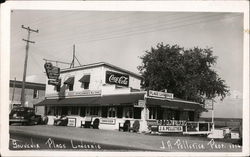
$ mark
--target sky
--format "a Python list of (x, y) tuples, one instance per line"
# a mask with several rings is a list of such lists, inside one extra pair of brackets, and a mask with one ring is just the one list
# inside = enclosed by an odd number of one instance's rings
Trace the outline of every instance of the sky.
[[(238, 118), (242, 116), (242, 98), (243, 60), (243, 15), (238, 13), (175, 12), (128, 12), (118, 11), (114, 12), (106, 11), (63, 11), (13, 10), (11, 14), (11, 56), (10, 79), (22, 80), (23, 68), (25, 52), (25, 43), (22, 39), (27, 39), (27, 30), (21, 28), (21, 24), (34, 30), (38, 29), (40, 33), (31, 33), (31, 40), (36, 42), (30, 45), (26, 81), (45, 83), (46, 76), (44, 72), (44, 59), (56, 60), (70, 63), (72, 59), (73, 46), (75, 43), (75, 48), (76, 56), (82, 65), (99, 62), (106, 62), (134, 72), (138, 74), (137, 66), (141, 65), (141, 61), (140, 57), (148, 50), (161, 42), (172, 45), (176, 44), (187, 49), (195, 47), (206, 48), (212, 48), (214, 55), (218, 57), (217, 64), (213, 67), (217, 72), (221, 78), (225, 80), (230, 89), (231, 94), (222, 101), (216, 98), (215, 111), (215, 117), (225, 117)], [(68, 65), (58, 64), (62, 68), (69, 67)], [(202, 116), (211, 116), (210, 111)], [(79, 65), (76, 61), (75, 65)]]

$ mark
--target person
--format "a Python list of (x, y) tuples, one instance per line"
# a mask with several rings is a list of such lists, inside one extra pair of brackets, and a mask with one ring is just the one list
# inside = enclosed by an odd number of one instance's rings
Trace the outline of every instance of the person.
[(60, 119), (59, 115), (56, 115), (55, 119), (54, 117), (54, 125), (57, 125), (55, 126), (60, 125), (61, 122)]
[(68, 118), (64, 115), (62, 115), (60, 120), (61, 122), (60, 126), (67, 126), (68, 122)]

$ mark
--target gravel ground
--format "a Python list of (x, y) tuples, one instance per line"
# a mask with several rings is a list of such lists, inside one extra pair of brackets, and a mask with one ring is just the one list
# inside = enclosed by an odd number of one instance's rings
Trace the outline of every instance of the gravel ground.
[(160, 151), (183, 152), (241, 152), (242, 150), (241, 146), (227, 142), (208, 139), (204, 137), (188, 136), (178, 136), (174, 135), (170, 136), (149, 135), (136, 133), (123, 132), (106, 130), (92, 129), (85, 128), (65, 127), (60, 126), (38, 125), (33, 126), (10, 126), (10, 133), (19, 133), (28, 134), (34, 136), (44, 136), (52, 138), (59, 138), (69, 140), (92, 142), (101, 144), (105, 144), (117, 146), (134, 148), (147, 150), (150, 151)]

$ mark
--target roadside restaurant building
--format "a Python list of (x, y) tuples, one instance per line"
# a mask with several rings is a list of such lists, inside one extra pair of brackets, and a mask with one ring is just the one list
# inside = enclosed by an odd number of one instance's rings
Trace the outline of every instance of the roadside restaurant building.
[(42, 108), (44, 111), (44, 115), (48, 116), (48, 125), (53, 125), (56, 117), (62, 115), (67, 116), (68, 120), (67, 126), (80, 127), (90, 125), (97, 128), (102, 129), (117, 130), (124, 129), (125, 125), (131, 128), (135, 122), (139, 124), (139, 132), (155, 130), (151, 127), (157, 126), (157, 131), (161, 132), (183, 132), (183, 129), (187, 121), (198, 121), (200, 112), (206, 111), (201, 104), (195, 102), (187, 101), (175, 98), (174, 94), (170, 93), (150, 90), (146, 91), (141, 91), (141, 82), (143, 78), (139, 75), (108, 63), (100, 62), (62, 70), (56, 81), (48, 78), (46, 86), (45, 99), (36, 105), (37, 108)]

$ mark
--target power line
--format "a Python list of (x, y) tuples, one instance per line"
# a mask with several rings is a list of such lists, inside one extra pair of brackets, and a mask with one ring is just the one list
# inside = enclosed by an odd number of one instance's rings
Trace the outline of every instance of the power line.
[[(142, 31), (144, 30), (136, 31), (119, 32), (118, 33), (113, 35), (114, 36), (110, 36), (110, 34), (107, 34), (107, 37), (105, 37), (105, 34), (103, 38), (99, 38), (91, 40), (87, 39), (89, 40), (86, 40), (82, 41), (87, 43), (91, 42), (104, 40), (113, 39), (124, 37), (138, 35), (143, 33), (147, 33), (154, 32), (162, 30), (166, 30), (175, 28), (179, 28), (181, 26), (179, 25), (174, 25), (171, 27), (158, 28), (152, 27), (154, 28), (150, 28), (154, 30), (148, 30)], [(182, 25), (181, 27), (188, 26), (186, 25), (191, 25), (204, 22), (214, 20), (218, 20), (216, 19), (208, 19), (210, 20), (204, 19), (203, 21), (204, 16), (202, 17), (197, 18), (199, 19), (192, 19), (194, 22), (187, 24)], [(182, 20), (181, 20), (179, 21), (178, 21), (174, 23), (170, 23), (167, 25), (165, 26), (168, 26), (172, 24), (177, 24), (181, 22), (182, 24), (184, 20)], [(70, 40), (70, 38), (66, 38), (68, 39), (64, 39), (60, 40), (61, 42), (66, 40)], [(205, 16), (208, 17), (217, 17), (221, 15), (216, 15), (218, 16)], [(190, 19), (186, 19), (185, 21), (186, 21), (190, 22), (191, 20)], [(198, 22), (196, 21), (199, 20)], [(74, 37), (76, 37), (75, 35)]]

